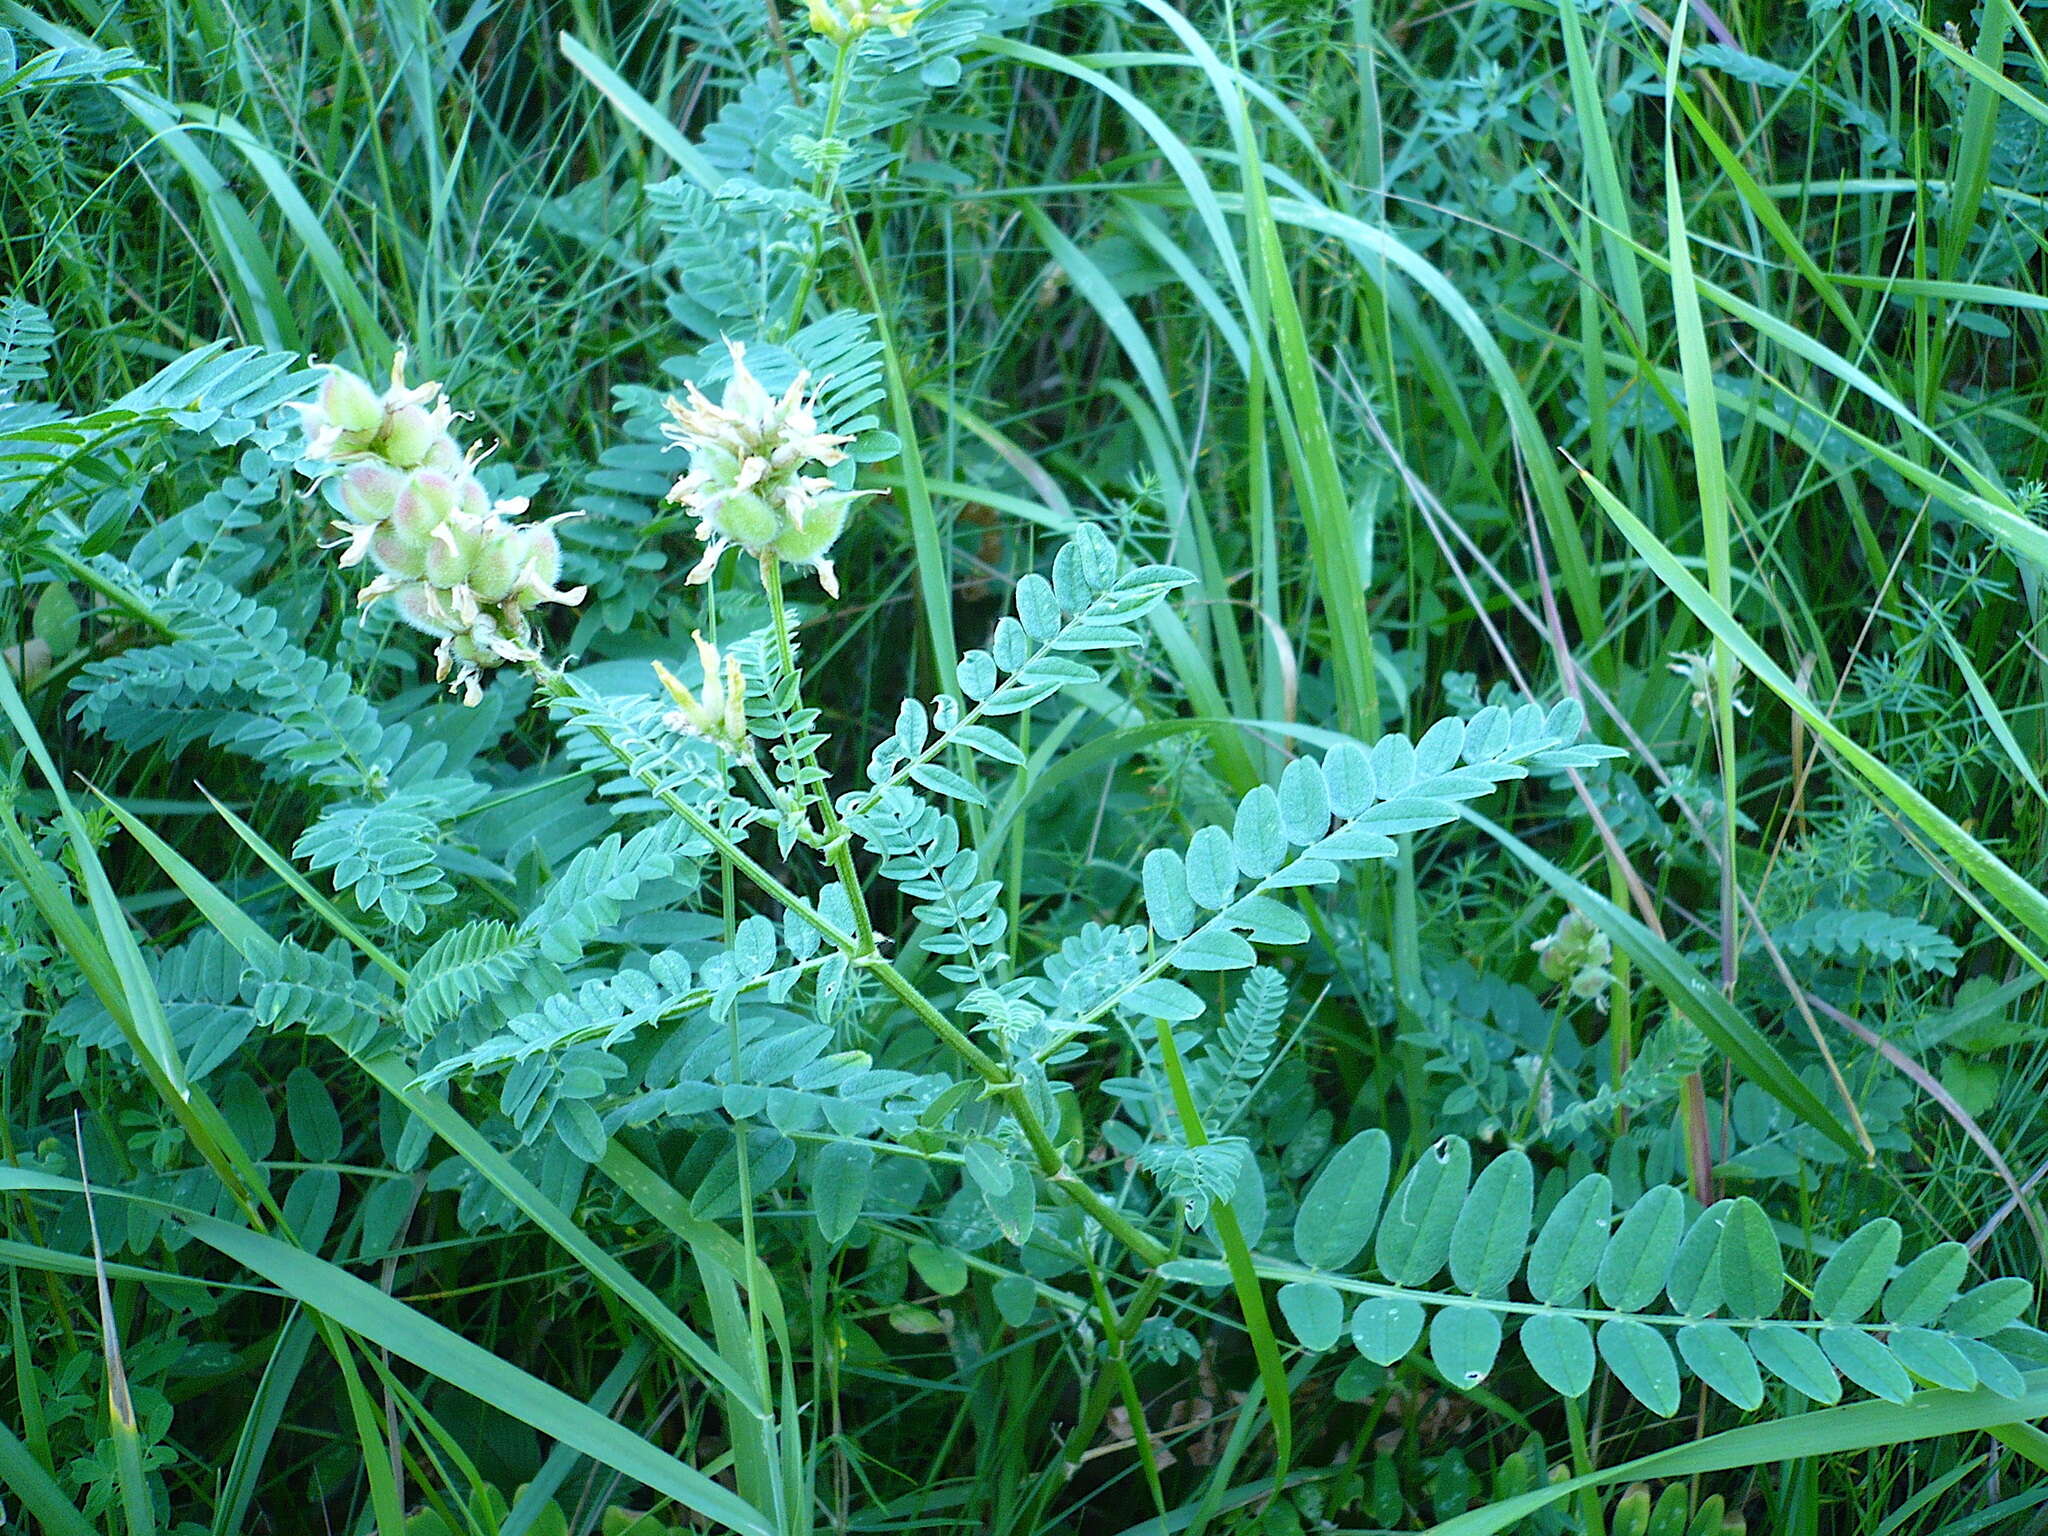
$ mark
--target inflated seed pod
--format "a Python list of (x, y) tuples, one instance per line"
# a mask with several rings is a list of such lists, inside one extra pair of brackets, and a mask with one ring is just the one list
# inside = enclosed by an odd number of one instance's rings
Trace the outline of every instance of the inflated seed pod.
[(465, 488), (462, 481), (444, 471), (420, 467), (404, 478), (403, 488), (396, 498), (391, 514), (394, 526), (411, 538), (422, 541), (463, 504)]
[(465, 516), (446, 520), (435, 529), (428, 542), (425, 561), (425, 578), (437, 587), (449, 588), (466, 582), (482, 543), (482, 529)]
[(458, 626), (437, 592), (424, 581), (403, 584), (388, 592), (394, 609), (405, 623), (425, 634), (438, 638), (445, 638), (454, 632)]
[(419, 404), (405, 404), (387, 413), (376, 443), (378, 454), (392, 464), (409, 469), (423, 465), (434, 450), (437, 440), (447, 440), (442, 423), (433, 411)]
[(801, 526), (793, 522), (784, 528), (772, 542), (772, 550), (781, 559), (789, 564), (807, 565), (814, 562), (828, 551), (844, 529), (849, 504), (854, 498), (846, 492), (817, 497), (806, 510)]
[(787, 519), (761, 496), (751, 491), (732, 491), (706, 509), (705, 519), (716, 533), (749, 552), (757, 552), (771, 544), (784, 529)]
[(339, 479), (339, 496), (346, 513), (357, 523), (374, 524), (389, 518), (407, 482), (407, 476), (392, 467), (377, 460), (363, 460), (352, 465)]
[(347, 370), (331, 366), (316, 398), (316, 406), (327, 422), (344, 433), (359, 434), (374, 433), (383, 421), (384, 411), (383, 402), (377, 391), (363, 379)]
[(500, 520), (485, 524), (467, 575), (467, 583), (476, 597), (482, 602), (499, 602), (510, 596), (523, 575), (528, 559), (527, 530)]
[(372, 537), (369, 548), (372, 560), (380, 571), (392, 576), (410, 580), (419, 579), (425, 575), (427, 553), (431, 540), (425, 537), (415, 537), (393, 526), (385, 526)]

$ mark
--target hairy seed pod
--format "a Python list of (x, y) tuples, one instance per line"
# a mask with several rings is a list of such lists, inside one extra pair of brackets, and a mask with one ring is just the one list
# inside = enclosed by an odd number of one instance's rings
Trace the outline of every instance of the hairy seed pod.
[(328, 423), (346, 433), (366, 433), (375, 431), (384, 417), (380, 395), (363, 379), (351, 372), (331, 366), (316, 398), (317, 407)]
[(423, 633), (438, 638), (444, 638), (453, 633), (458, 626), (436, 592), (424, 582), (413, 582), (396, 588), (390, 592), (393, 607), (404, 622)]
[(425, 574), (427, 553), (430, 540), (411, 536), (393, 527), (385, 527), (373, 537), (369, 546), (371, 558), (379, 569), (389, 575), (409, 580), (416, 580)]
[(414, 539), (425, 539), (461, 505), (464, 498), (464, 487), (461, 481), (442, 471), (421, 467), (407, 477), (391, 514), (394, 525)]
[(716, 532), (749, 552), (755, 552), (767, 546), (782, 532), (786, 521), (780, 513), (760, 496), (750, 491), (733, 491), (706, 511), (706, 518)]
[(466, 582), (481, 546), (481, 531), (464, 519), (450, 519), (435, 529), (429, 540), (426, 552), (425, 571), (427, 580), (437, 587), (450, 588)]
[(339, 496), (344, 508), (356, 523), (374, 524), (389, 518), (400, 495), (406, 485), (406, 476), (388, 465), (374, 460), (365, 460), (352, 465), (339, 479)]
[(499, 602), (510, 596), (524, 571), (527, 557), (526, 530), (500, 521), (485, 526), (468, 574), (468, 584), (477, 598), (484, 602)]
[(449, 441), (432, 411), (416, 403), (398, 407), (387, 415), (377, 441), (378, 450), (389, 463), (408, 469), (423, 465), (434, 451), (437, 441)]
[(800, 565), (812, 563), (829, 550), (844, 528), (849, 503), (854, 498), (846, 493), (830, 493), (817, 498), (806, 512), (802, 526), (791, 523), (772, 542), (771, 549), (784, 562)]

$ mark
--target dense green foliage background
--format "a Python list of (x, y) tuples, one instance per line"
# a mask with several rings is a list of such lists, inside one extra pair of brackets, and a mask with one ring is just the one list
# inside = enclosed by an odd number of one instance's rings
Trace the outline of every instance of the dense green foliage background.
[[(2041, 588), (2048, 561), (2048, 8), (2037, 0), (1417, 3), (934, 4), (827, 103), (806, 15), (746, 0), (445, 5), (0, 3), (0, 636), (12, 684), (0, 912), (0, 1153), (7, 1163), (0, 1483), (49, 1530), (458, 1531), (698, 1528), (691, 1517), (487, 1390), (480, 1399), (336, 1312), (342, 1270), (728, 1486), (755, 1475), (730, 1406), (679, 1365), (645, 1306), (672, 1307), (763, 1384), (797, 1499), (773, 1530), (1408, 1532), (1737, 1424), (1742, 1415), (1692, 1382), (1672, 1419), (1608, 1380), (1568, 1401), (1511, 1351), (1477, 1392), (1453, 1392), (1426, 1349), (1386, 1367), (1246, 1315), (1234, 1293), (1085, 1249), (1081, 1215), (1042, 1196), (1036, 1248), (981, 1211), (953, 1140), (884, 1159), (844, 1224), (819, 1212), (814, 1148), (677, 1121), (613, 1132), (660, 1184), (637, 1192), (560, 1140), (516, 1134), (492, 1081), (438, 1091), (470, 1149), (397, 1091), (544, 1000), (667, 947), (709, 954), (756, 903), (701, 846), (636, 844), (653, 802), (560, 736), (516, 670), (467, 710), (435, 686), (406, 630), (358, 612), (296, 463), (312, 359), (382, 377), (398, 345), (501, 445), (483, 475), (555, 514), (584, 603), (547, 619), (551, 654), (592, 690), (642, 696), (700, 626), (736, 640), (768, 621), (758, 581), (683, 582), (698, 554), (651, 426), (661, 394), (715, 372), (726, 332), (810, 362), (860, 433), (864, 502), (836, 551), (843, 599), (792, 585), (806, 687), (833, 785), (852, 787), (908, 694), (930, 699), (1080, 522), (1194, 576), (1136, 648), (1014, 732), (1030, 759), (968, 823), (1021, 965), (1145, 912), (1144, 856), (1219, 821), (1294, 756), (1512, 702), (1574, 698), (1614, 758), (1539, 774), (1312, 901), (1309, 940), (1208, 1000), (1196, 1077), (1263, 1170), (1264, 1255), (1288, 1262), (1294, 1211), (1333, 1147), (1381, 1126), (1404, 1167), (1442, 1135), (1532, 1157), (1545, 1211), (1584, 1173), (1762, 1206), (1798, 1292), (1861, 1221), (1892, 1215), (1913, 1252), (1964, 1242), (1975, 1277), (2041, 1275), (2048, 1140), (2048, 671)], [(1512, 1529), (1910, 1533), (2048, 1530), (2042, 1360), (1999, 1434), (1853, 1427), (1735, 1444), (1721, 1468), (1623, 1498), (1624, 1476)], [(1164, 1158), (1138, 1088), (1164, 1069), (1150, 1038), (1107, 1032), (1064, 1063), (1080, 1170), (1185, 1258), (1224, 1251), (1179, 1209), (1214, 1169)], [(266, 1271), (163, 1207), (35, 1184), (76, 1178), (240, 1226), (236, 1168), (207, 1149), (238, 1137), (320, 1268)], [(342, 930), (446, 985), (379, 1035), (334, 1023), (323, 955), (382, 1001)], [(538, 911), (583, 933), (545, 974), (431, 950), (459, 921), (511, 931)], [(312, 959), (263, 993), (166, 854)], [(913, 1074), (944, 1057), (888, 997), (862, 995), (834, 1043)], [(861, 857), (880, 926), (908, 964), (931, 920)], [(155, 1017), (201, 1097), (144, 1069), (124, 1033)], [(396, 796), (414, 817), (382, 854), (334, 816)], [(1575, 906), (1608, 932), (1572, 967), (1533, 950)], [(509, 1197), (497, 1167), (532, 1180), (575, 1242)], [(1291, 1446), (1281, 1446), (1260, 1355), (1292, 1382)], [(712, 1269), (728, 1251), (754, 1311), (721, 1315)], [(780, 1287), (773, 1369), (754, 1266)], [(1765, 1416), (1809, 1406), (1774, 1382)]]

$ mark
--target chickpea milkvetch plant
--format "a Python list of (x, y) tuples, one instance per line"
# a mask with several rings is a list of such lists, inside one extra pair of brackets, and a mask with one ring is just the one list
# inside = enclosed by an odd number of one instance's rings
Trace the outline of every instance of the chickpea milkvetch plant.
[[(1143, 1443), (1145, 1417), (1128, 1361), (1170, 1295), (1232, 1290), (1252, 1345), (1283, 1470), (1293, 1388), (1265, 1288), (1304, 1358), (1348, 1344), (1365, 1362), (1391, 1368), (1420, 1348), (1445, 1385), (1470, 1392), (1489, 1380), (1510, 1335), (1538, 1380), (1571, 1404), (1590, 1393), (1602, 1364), (1652, 1414), (1676, 1414), (1687, 1374), (1740, 1410), (1762, 1408), (1773, 1382), (1822, 1405), (1852, 1387), (1901, 1405), (1929, 1386), (1960, 1394), (1980, 1423), (2027, 1410), (2040, 1338), (2022, 1325), (2032, 1288), (2019, 1278), (1967, 1284), (1968, 1253), (1954, 1242), (1902, 1256), (1900, 1226), (1880, 1217), (1850, 1233), (1791, 1304), (1779, 1231), (1753, 1198), (1695, 1207), (1679, 1187), (1653, 1184), (1618, 1202), (1615, 1177), (1597, 1169), (1563, 1181), (1516, 1147), (1481, 1158), (1461, 1135), (1431, 1137), (1404, 1171), (1386, 1129), (1358, 1131), (1303, 1183), (1289, 1234), (1266, 1230), (1267, 1189), (1287, 1180), (1230, 1127), (1272, 1055), (1287, 983), (1260, 955), (1309, 943), (1313, 897), (1511, 781), (1595, 767), (1614, 751), (1582, 742), (1576, 705), (1489, 707), (1426, 731), (1299, 757), (1180, 847), (1154, 847), (1142, 861), (1142, 922), (1083, 926), (1034, 959), (1019, 952), (1002, 881), (986, 869), (972, 830), (1044, 770), (1004, 728), (1104, 679), (1190, 574), (1127, 558), (1086, 524), (957, 669), (960, 693), (904, 701), (856, 787), (835, 786), (783, 588), (786, 566), (831, 582), (830, 549), (861, 493), (827, 479), (850, 435), (819, 432), (802, 372), (771, 392), (734, 345), (722, 398), (674, 404), (670, 434), (688, 459), (669, 495), (699, 518), (703, 581), (729, 549), (759, 578), (768, 622), (736, 640), (697, 640), (697, 681), (652, 662), (647, 693), (608, 693), (551, 662), (528, 611), (579, 597), (559, 589), (551, 526), (487, 495), (441, 432), (454, 413), (429, 385), (383, 392), (334, 368), (304, 412), (307, 464), (341, 510), (338, 565), (378, 571), (360, 591), (435, 640), (436, 672), (474, 708), (493, 673), (520, 670), (565, 742), (639, 829), (579, 854), (525, 915), (441, 926), (401, 965), (300, 885), (371, 964), (261, 935), (171, 849), (123, 817), (256, 970), (255, 1011), (268, 1025), (328, 1035), (468, 1158), (500, 1197), (567, 1241), (576, 1229), (519, 1167), (534, 1155), (597, 1168), (699, 1252), (715, 1345), (597, 1252), (578, 1254), (724, 1402), (743, 1516), (714, 1484), (673, 1474), (649, 1484), (734, 1529), (807, 1529), (816, 1474), (777, 1273), (788, 1260), (761, 1221), (777, 1188), (800, 1190), (821, 1263), (872, 1221), (916, 1213), (885, 1165), (905, 1160), (956, 1186), (935, 1213), (943, 1231), (983, 1226), (1052, 1274), (1084, 1272), (1093, 1301), (1054, 1287), (1070, 1322), (1108, 1345), (1108, 1381)], [(717, 935), (590, 969), (590, 947), (648, 879), (719, 892)], [(1548, 974), (1590, 997), (1613, 952), (1602, 932), (1576, 914), (1539, 946)], [(633, 1148), (679, 1132), (722, 1151), (693, 1200), (681, 1201)], [(374, 859), (333, 857), (312, 833), (298, 854), (362, 907), (389, 906)], [(1114, 1085), (1110, 1124), (1089, 1125), (1085, 1083), (1101, 1043), (1127, 1037), (1139, 1070)], [(1158, 1190), (1102, 1180), (1083, 1154), (1106, 1136)], [(921, 1029), (937, 1048), (886, 1068), (848, 1038), (884, 1039)], [(283, 1258), (200, 1224), (190, 1230), (283, 1284)], [(901, 891), (916, 927), (901, 939), (876, 924), (875, 882)], [(632, 1476), (630, 1457), (562, 1436)], [(480, 1128), (454, 1106), (496, 1104)], [(737, 1244), (707, 1213), (739, 1216)], [(1235, 990), (1219, 1029), (1202, 1021)]]
[[(37, 954), (62, 1039), (135, 1060), (165, 1107), (124, 1146), (172, 1149), (113, 1174), (45, 1147), (0, 1171), (0, 1185), (66, 1226), (33, 1259), (109, 1270), (116, 1286), (191, 1280), (163, 1256), (200, 1247), (294, 1303), (221, 1494), (169, 1486), (171, 1403), (110, 1408), (108, 1450), (78, 1480), (138, 1531), (197, 1509), (226, 1531), (315, 1340), (343, 1383), (338, 1442), (360, 1448), (362, 1530), (549, 1530), (569, 1467), (586, 1460), (674, 1507), (597, 1516), (606, 1529), (792, 1532), (946, 1520), (946, 1505), (875, 1496), (837, 1401), (847, 1379), (923, 1401), (861, 1326), (945, 1341), (944, 1391), (1002, 1350), (1049, 1340), (1062, 1401), (1058, 1444), (993, 1502), (1004, 1530), (1060, 1529), (1062, 1492), (1113, 1457), (1167, 1529), (1300, 1514), (1282, 1496), (1379, 1477), (1372, 1425), (1441, 1389), (1511, 1421), (1561, 1414), (1576, 1478), (1550, 1474), (1541, 1442), (1501, 1457), (1490, 1499), (1441, 1531), (1601, 1529), (1596, 1488), (1990, 1427), (2021, 1448), (2048, 1398), (2026, 1280), (1973, 1277), (1961, 1243), (1910, 1251), (1895, 1220), (1848, 1220), (1820, 1248), (1750, 1195), (1699, 1202), (1618, 1130), (1726, 1056), (1754, 1169), (1892, 1150), (1873, 1096), (1853, 1129), (1731, 1004), (1590, 891), (1534, 949), (1560, 1008), (1449, 956), (1389, 1015), (1450, 1093), (1313, 1113), (1293, 1037), (1329, 967), (1364, 995), (1383, 981), (1350, 913), (1381, 902), (1376, 872), (1502, 792), (1612, 773), (1574, 703), (1471, 697), (1426, 732), (1300, 735), (1318, 754), (1259, 753), (1273, 768), (1130, 858), (1126, 899), (1049, 917), (1013, 851), (1051, 786), (1100, 766), (1097, 719), (1126, 736), (1239, 726), (1176, 718), (1145, 670), (1147, 634), (1184, 635), (1194, 573), (1156, 560), (1138, 517), (1107, 517), (1022, 574), (982, 646), (935, 659), (939, 688), (902, 699), (863, 759), (820, 703), (832, 662), (805, 656), (847, 604), (832, 557), (863, 516), (905, 515), (921, 554), (935, 537), (896, 326), (844, 200), (886, 182), (890, 139), (1019, 8), (817, 3), (802, 46), (754, 72), (648, 202), (678, 271), (668, 313), (705, 345), (673, 366), (683, 396), (626, 388), (627, 426), (584, 498), (660, 496), (697, 543), (622, 514), (533, 518), (517, 467), (461, 443), (455, 404), (392, 361), (389, 386), (264, 349), (204, 350), (91, 417), (14, 410), (2, 465), (47, 585), (90, 592), (110, 643), (75, 651), (64, 679), (80, 726), (138, 755), (209, 747), (251, 759), (305, 814), (287, 852), (223, 798), (212, 805), (261, 874), (218, 879), (117, 793), (95, 802), (58, 771), (10, 677), (6, 712), (40, 786), (6, 807), (7, 911), (31, 906), (78, 975)], [(478, 1344), (390, 1282), (423, 1195), (453, 1197), (432, 1242), (538, 1231), (578, 1287), (536, 1305), (603, 1313), (627, 1349), (585, 1402)], [(498, 866), (458, 829), (551, 803), (496, 744), (530, 701), (548, 725), (541, 766), (600, 793), (566, 858)], [(176, 428), (240, 449), (234, 478), (129, 545), (106, 481), (148, 482), (129, 438)], [(1773, 926), (1779, 947), (1940, 969), (1954, 947), (1927, 925), (1853, 907)], [(533, 1483), (503, 1499), (425, 1384), (442, 1382), (544, 1432), (555, 1444)], [(318, 582), (244, 596), (263, 487), (295, 476), (316, 508)], [(1680, 1013), (1601, 1075), (1565, 1012), (1615, 996), (1620, 956), (1652, 975)], [(1638, 1462), (1602, 1466), (1595, 1429), (1618, 1389), (1653, 1418), (1768, 1416)], [(578, 641), (631, 625), (659, 582), (705, 599), (654, 656), (579, 666)], [(229, 1067), (251, 1040), (304, 1046), (281, 1094), (298, 1160), (274, 1160), (263, 1096)], [(205, 924), (188, 930), (163, 897), (129, 911), (108, 875), (118, 826)], [(1160, 1409), (1159, 1381), (1230, 1386), (1220, 1450)], [(1612, 1529), (1718, 1532), (1723, 1508), (1627, 1494)], [(0, 1439), (0, 1474), (52, 1529), (75, 1530), (30, 1453)], [(348, 1151), (328, 1091), (343, 1060), (377, 1089), (376, 1126)], [(1310, 1410), (1365, 1419), (1345, 1468), (1305, 1467)], [(335, 578), (356, 588), (329, 661), (305, 637)], [(943, 552), (915, 572), (934, 632), (954, 623)], [(1162, 1477), (1178, 1447), (1213, 1470), (1177, 1509)], [(826, 304), (828, 267), (843, 254), (873, 313)], [(416, 634), (460, 708), (408, 686)], [(788, 582), (841, 603), (803, 623)], [(586, 55), (578, 66), (629, 112), (635, 99)], [(1001, 1444), (1004, 1416), (978, 1400), (976, 1434)], [(98, 1202), (89, 1244), (74, 1223), (88, 1181)], [(856, 477), (894, 461), (899, 499)], [(108, 1309), (106, 1379), (127, 1379)]]

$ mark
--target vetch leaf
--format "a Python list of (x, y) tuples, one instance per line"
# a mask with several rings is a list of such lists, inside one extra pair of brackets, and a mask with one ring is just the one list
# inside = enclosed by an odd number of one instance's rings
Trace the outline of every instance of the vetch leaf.
[(1351, 1318), (1350, 1331), (1354, 1345), (1364, 1357), (1381, 1366), (1390, 1366), (1405, 1358), (1421, 1334), (1425, 1319), (1423, 1308), (1413, 1300), (1403, 1297), (1368, 1297), (1358, 1305)]
[(1984, 1338), (2023, 1318), (2033, 1305), (2033, 1287), (2029, 1281), (2015, 1277), (1990, 1280), (1961, 1294), (1942, 1317), (1942, 1327), (1950, 1333), (1970, 1338)]
[(1282, 831), (1281, 814), (1277, 794), (1270, 786), (1260, 785), (1247, 794), (1239, 806), (1235, 817), (1232, 838), (1236, 863), (1244, 875), (1256, 881), (1276, 871), (1288, 857), (1287, 843)]
[(1186, 883), (1189, 894), (1198, 905), (1212, 911), (1228, 906), (1236, 894), (1237, 866), (1230, 834), (1220, 827), (1210, 826), (1198, 830), (1191, 840), (1185, 860)]
[(1724, 1298), (1733, 1315), (1749, 1318), (1774, 1317), (1784, 1286), (1781, 1250), (1768, 1216), (1754, 1200), (1745, 1196), (1735, 1200), (1722, 1231), (1720, 1246), (1720, 1275)]
[(1522, 1351), (1534, 1370), (1550, 1388), (1570, 1398), (1582, 1397), (1591, 1386), (1596, 1363), (1593, 1337), (1586, 1324), (1577, 1318), (1555, 1313), (1535, 1313), (1525, 1320), (1519, 1334)]
[(1337, 1272), (1350, 1266), (1372, 1236), (1390, 1174), (1392, 1145), (1385, 1131), (1374, 1127), (1353, 1137), (1333, 1155), (1308, 1190), (1297, 1213), (1294, 1228), (1295, 1250), (1302, 1264)]
[(1885, 1290), (1882, 1312), (1887, 1321), (1900, 1326), (1924, 1325), (1938, 1319), (1953, 1301), (1968, 1270), (1969, 1254), (1961, 1243), (1949, 1242), (1932, 1247), (1905, 1266)]
[(1837, 1369), (1850, 1380), (1876, 1396), (1901, 1404), (1910, 1401), (1914, 1390), (1911, 1379), (1886, 1347), (1869, 1333), (1854, 1327), (1832, 1326), (1822, 1330), (1819, 1339), (1820, 1346)]
[(1290, 1328), (1303, 1347), (1317, 1353), (1328, 1351), (1338, 1340), (1344, 1331), (1344, 1305), (1342, 1296), (1335, 1288), (1320, 1280), (1287, 1284), (1280, 1289), (1277, 1298), (1280, 1309)]
[(1330, 794), (1321, 768), (1311, 759), (1298, 757), (1288, 764), (1279, 781), (1278, 798), (1282, 833), (1290, 844), (1300, 847), (1315, 842), (1327, 834), (1331, 815)]
[(1902, 1236), (1899, 1224), (1889, 1217), (1879, 1217), (1863, 1225), (1848, 1237), (1822, 1267), (1815, 1280), (1813, 1290), (1814, 1314), (1831, 1323), (1848, 1324), (1861, 1320), (1882, 1293), (1898, 1255)]
[(1450, 1384), (1466, 1391), (1477, 1386), (1492, 1370), (1501, 1343), (1502, 1331), (1498, 1315), (1488, 1308), (1454, 1305), (1441, 1307), (1430, 1322), (1429, 1345), (1432, 1360)]
[(1603, 1322), (1596, 1335), (1600, 1355), (1631, 1395), (1660, 1417), (1670, 1417), (1679, 1407), (1679, 1375), (1672, 1351), (1657, 1329), (1630, 1317)]
[(1708, 1322), (1686, 1325), (1677, 1334), (1678, 1349), (1685, 1362), (1711, 1389), (1746, 1412), (1762, 1403), (1764, 1388), (1755, 1358), (1737, 1331), (1724, 1323)]
[(1616, 1229), (1599, 1264), (1596, 1278), (1599, 1294), (1610, 1307), (1620, 1311), (1641, 1311), (1664, 1289), (1678, 1251), (1684, 1225), (1684, 1195), (1674, 1186), (1660, 1185), (1648, 1189), (1631, 1208)]
[(1978, 1372), (1954, 1341), (1941, 1334), (1924, 1328), (1911, 1327), (1893, 1330), (1886, 1342), (1894, 1357), (1907, 1371), (1937, 1387), (1960, 1391), (1970, 1390), (1978, 1384)]
[(1414, 1287), (1426, 1284), (1441, 1270), (1448, 1254), (1452, 1232), (1467, 1192), (1471, 1158), (1469, 1145), (1460, 1137), (1444, 1137), (1424, 1152), (1389, 1202), (1376, 1245), (1376, 1259), (1381, 1270), (1395, 1285)]
[(1142, 868), (1142, 882), (1148, 922), (1156, 934), (1169, 941), (1183, 939), (1194, 929), (1198, 914), (1189, 893), (1186, 871), (1179, 855), (1168, 848), (1155, 848), (1146, 855)]
[(1594, 1173), (1582, 1179), (1560, 1199), (1544, 1223), (1531, 1250), (1527, 1270), (1527, 1285), (1535, 1299), (1550, 1306), (1569, 1305), (1593, 1280), (1607, 1244), (1612, 1195), (1610, 1182), (1604, 1174)]
[(814, 1219), (827, 1243), (835, 1244), (844, 1239), (858, 1221), (867, 1197), (875, 1154), (872, 1147), (858, 1142), (831, 1142), (819, 1151), (812, 1173), (811, 1190)]
[(1503, 1296), (1520, 1267), (1529, 1236), (1534, 1194), (1534, 1166), (1521, 1150), (1511, 1150), (1495, 1158), (1477, 1177), (1453, 1228), (1449, 1255), (1452, 1278), (1459, 1288), (1474, 1296)]
[(1763, 1367), (1796, 1391), (1816, 1402), (1832, 1405), (1841, 1398), (1841, 1387), (1835, 1371), (1824, 1351), (1808, 1331), (1794, 1327), (1767, 1325), (1749, 1330), (1748, 1341), (1756, 1357)]
[(1718, 1257), (1722, 1229), (1734, 1202), (1722, 1199), (1695, 1218), (1680, 1245), (1667, 1281), (1667, 1294), (1680, 1312), (1689, 1316), (1703, 1316), (1720, 1307), (1722, 1296)]

